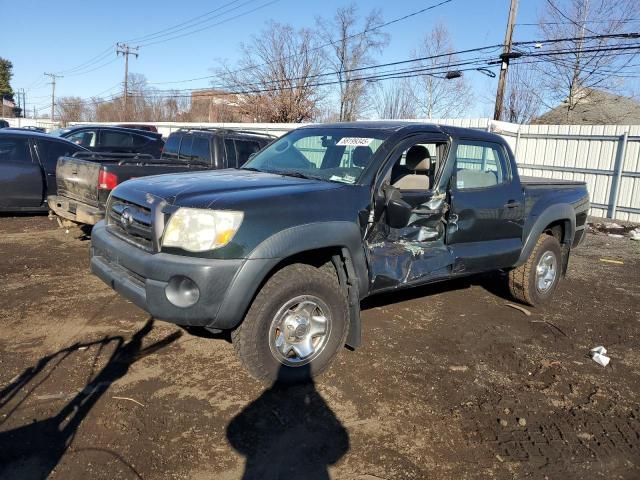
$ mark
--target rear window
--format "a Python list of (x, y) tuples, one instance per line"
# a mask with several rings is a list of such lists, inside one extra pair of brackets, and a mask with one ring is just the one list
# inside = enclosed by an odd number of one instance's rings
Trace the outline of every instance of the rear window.
[(178, 159), (178, 151), (180, 145), (181, 135), (171, 134), (168, 139), (164, 146), (164, 148), (161, 157), (165, 159)]

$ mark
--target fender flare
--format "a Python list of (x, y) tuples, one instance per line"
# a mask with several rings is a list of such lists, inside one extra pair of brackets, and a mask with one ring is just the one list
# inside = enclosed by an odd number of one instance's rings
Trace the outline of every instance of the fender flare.
[(539, 237), (547, 226), (555, 222), (564, 221), (569, 223), (569, 227), (566, 231), (561, 243), (568, 245), (572, 244), (576, 229), (576, 221), (574, 208), (568, 204), (556, 204), (548, 207), (540, 214), (529, 229), (525, 239), (521, 253), (515, 267), (519, 266), (525, 263), (531, 254)]
[(236, 274), (228, 288), (215, 320), (210, 327), (225, 329), (232, 329), (240, 323), (259, 289), (271, 271), (283, 260), (299, 253), (326, 248), (337, 248), (349, 255), (355, 275), (359, 300), (365, 297), (368, 291), (368, 269), (360, 229), (355, 222), (338, 221), (305, 224), (292, 227), (281, 231), (264, 240), (252, 251)]

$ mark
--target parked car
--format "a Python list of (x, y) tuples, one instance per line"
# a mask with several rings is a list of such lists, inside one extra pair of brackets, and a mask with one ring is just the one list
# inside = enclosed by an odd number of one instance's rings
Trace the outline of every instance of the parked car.
[(59, 157), (71, 155), (87, 150), (64, 139), (52, 137), (45, 134), (25, 130), (11, 129), (1, 129), (0, 134), (0, 211), (38, 211), (47, 209), (47, 194), (56, 194), (56, 163)]
[(157, 127), (153, 125), (143, 124), (119, 124), (118, 127), (135, 129), (157, 133), (158, 132)]
[(135, 153), (148, 154), (159, 158), (164, 144), (161, 134), (105, 125), (81, 125), (63, 128), (52, 131), (50, 135), (63, 137), (94, 152), (121, 153)]
[(7, 120), (0, 119), (0, 129), (7, 128), (11, 127)]
[(255, 153), (271, 141), (273, 137), (252, 132), (243, 132), (217, 129), (201, 130), (178, 130), (170, 135), (160, 160), (147, 155), (115, 154), (85, 154), (61, 158), (57, 166), (58, 194), (49, 196), (49, 206), (53, 212), (64, 219), (79, 223), (93, 225), (104, 217), (105, 205), (111, 190), (127, 179), (160, 174), (209, 169), (235, 168), (245, 162), (251, 154)]
[(585, 182), (520, 177), (510, 146), (498, 135), (472, 129), (399, 122), (358, 122), (350, 124), (313, 125), (292, 131), (265, 148), (239, 170), (161, 176), (131, 180), (115, 188), (109, 201), (107, 219), (93, 227), (90, 268), (99, 278), (154, 317), (183, 325), (202, 326), (213, 331), (230, 330), (235, 349), (249, 373), (262, 380), (296, 381), (324, 371), (344, 344), (356, 348), (360, 343), (360, 301), (374, 294), (500, 269), (508, 273), (510, 293), (521, 302), (536, 305), (549, 301), (567, 268), (570, 252), (583, 241), (590, 202)]

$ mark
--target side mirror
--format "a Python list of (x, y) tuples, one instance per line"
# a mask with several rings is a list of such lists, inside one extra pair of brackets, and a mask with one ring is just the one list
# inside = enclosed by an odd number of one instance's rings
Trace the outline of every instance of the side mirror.
[(400, 199), (389, 199), (386, 205), (387, 219), (388, 225), (393, 228), (398, 229), (406, 227), (410, 219), (412, 211), (412, 207), (406, 202)]

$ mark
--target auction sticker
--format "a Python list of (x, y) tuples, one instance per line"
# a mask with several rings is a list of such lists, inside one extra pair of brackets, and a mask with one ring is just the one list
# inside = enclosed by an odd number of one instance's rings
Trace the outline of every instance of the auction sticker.
[(372, 138), (350, 137), (344, 137), (335, 145), (340, 146), (369, 146), (374, 139)]

